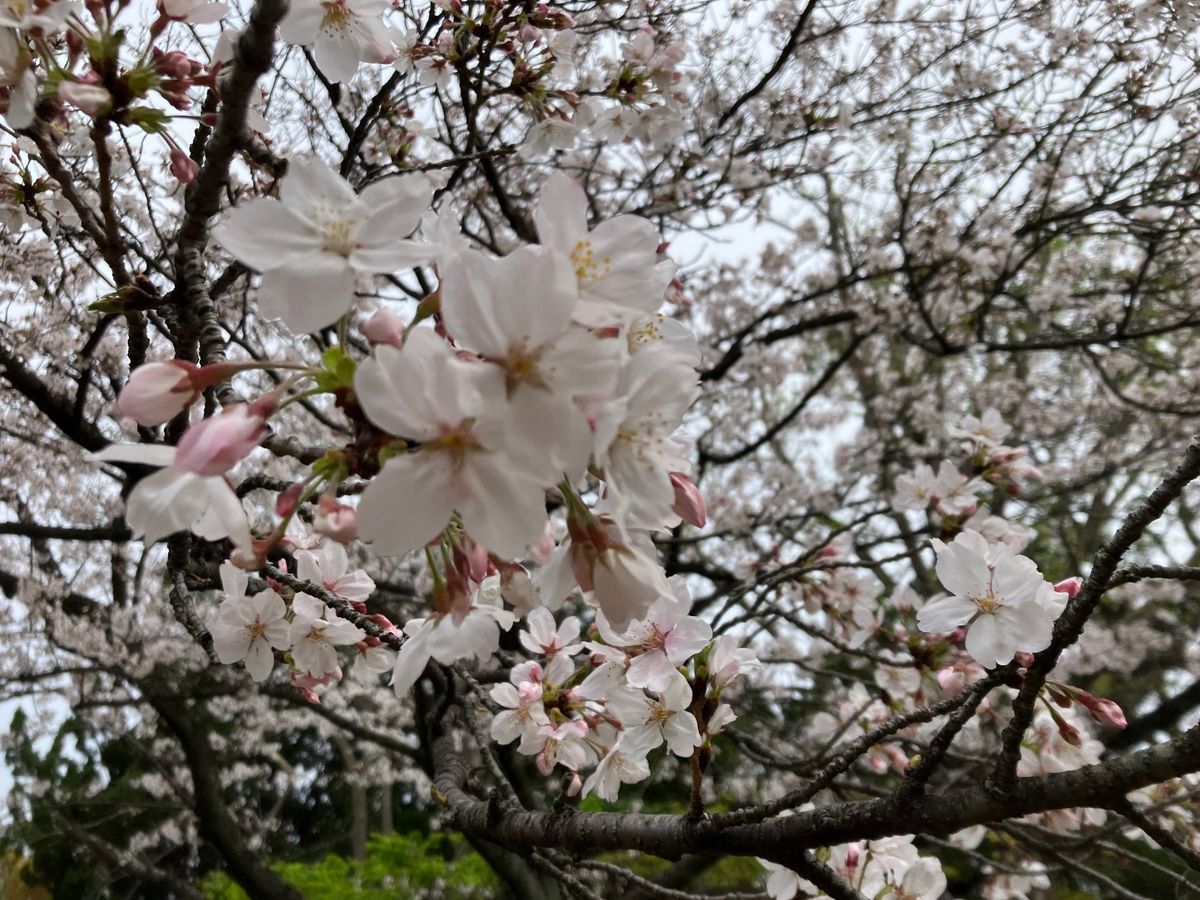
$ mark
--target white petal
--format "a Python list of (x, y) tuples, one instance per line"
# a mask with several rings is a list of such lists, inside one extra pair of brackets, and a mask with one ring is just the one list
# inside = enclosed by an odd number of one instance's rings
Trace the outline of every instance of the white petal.
[(452, 510), (449, 481), (454, 476), (446, 453), (419, 452), (389, 458), (381, 473), (369, 483), (358, 507), (358, 524), (361, 537), (372, 544), (376, 552), (383, 554), (402, 554), (422, 547), (440, 533), (449, 520)]
[(305, 258), (286, 267), (269, 270), (263, 274), (259, 294), (260, 312), (264, 317), (281, 319), (294, 333), (303, 334), (313, 332), (332, 324), (350, 309), (353, 301), (354, 278), (352, 269), (344, 258), (328, 253), (321, 253)]

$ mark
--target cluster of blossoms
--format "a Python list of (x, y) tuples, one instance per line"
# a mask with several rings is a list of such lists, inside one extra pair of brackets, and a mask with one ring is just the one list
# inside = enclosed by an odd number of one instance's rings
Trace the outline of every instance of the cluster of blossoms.
[[(1027, 481), (1042, 479), (1042, 473), (1030, 462), (1027, 448), (1006, 446), (1000, 442), (1012, 431), (996, 410), (988, 408), (981, 417), (967, 416), (959, 426), (949, 428), (950, 436), (959, 440), (968, 456), (970, 476), (964, 475), (950, 460), (942, 460), (936, 473), (929, 464), (918, 465), (914, 472), (897, 477), (893, 506), (899, 510), (923, 511), (931, 508), (948, 524), (959, 524), (975, 518), (980, 510), (979, 495), (989, 487), (1000, 487), (1017, 496)], [(971, 523), (981, 525), (987, 518), (980, 518)]]
[[(435, 29), (419, 28), (411, 14), (401, 19), (390, 0), (294, 0), (279, 25), (279, 36), (285, 43), (305, 48), (322, 77), (331, 83), (351, 82), (362, 64), (394, 67), (400, 75), (413, 74), (420, 85), (448, 88), (458, 67), (484, 56), (490, 64), (506, 68), (512, 93), (529, 124), (523, 136), (512, 135), (523, 157), (532, 158), (572, 147), (586, 131), (596, 140), (631, 139), (667, 146), (682, 134), (686, 79), (680, 67), (686, 52), (680, 42), (646, 24), (618, 47), (605, 48), (604, 55), (613, 57), (594, 71), (578, 72), (575, 63), (579, 38), (573, 17), (546, 5), (486, 4), (483, 10), (468, 11), (456, 0), (435, 0), (429, 18)], [(173, 114), (156, 101), (188, 114), (200, 107), (199, 90), (217, 90), (221, 70), (232, 60), (240, 29), (228, 26), (229, 4), (207, 0), (159, 0), (145, 49), (128, 46), (133, 30), (113, 27), (113, 19), (125, 12), (126, 3), (105, 11), (102, 4), (79, 5), (66, 0), (44, 4), (14, 3), (0, 13), (0, 111), (15, 130), (32, 126), (35, 108), (44, 100), (43, 116), (63, 116), (69, 111), (135, 126), (164, 140), (170, 158), (169, 169), (182, 183), (194, 181), (199, 166), (177, 142), (168, 123)], [(194, 58), (165, 42), (172, 25), (223, 26), (213, 52)], [(266, 131), (266, 122), (253, 110), (247, 122), (255, 131)]]
[[(711, 738), (737, 718), (721, 694), (737, 677), (758, 665), (753, 653), (727, 634), (714, 639), (708, 623), (688, 614), (692, 603), (682, 582), (674, 582), (674, 594), (657, 599), (643, 618), (630, 621), (622, 631), (614, 628), (601, 610), (596, 617), (597, 640), (580, 641), (580, 622), (575, 616), (565, 617), (557, 627), (553, 615), (543, 607), (531, 611), (519, 641), (537, 660), (519, 664), (510, 671), (510, 683), (494, 687), (490, 696), (502, 710), (492, 724), (492, 737), (503, 745), (519, 739), (518, 752), (534, 757), (541, 773), (548, 775), (559, 765), (571, 774), (568, 793), (616, 801), (621, 784), (641, 782), (650, 776), (649, 753), (664, 744), (673, 755), (688, 759), (699, 751), (702, 770), (711, 754)], [(580, 771), (595, 766), (585, 780)], [(574, 657), (585, 654), (578, 665)]]
[[(208, 624), (218, 657), (225, 665), (242, 662), (254, 681), (266, 681), (276, 664), (276, 650), (290, 667), (291, 682), (313, 702), (318, 702), (313, 688), (341, 680), (342, 672), (337, 648), (354, 646), (358, 654), (351, 674), (360, 679), (369, 679), (392, 667), (391, 655), (379, 638), (337, 615), (323, 600), (303, 592), (293, 592), (268, 578), (264, 588), (247, 597), (248, 573), (228, 561), (220, 569), (224, 597)], [(295, 552), (298, 579), (317, 585), (340, 598), (386, 632), (395, 631), (384, 615), (366, 616), (366, 602), (374, 588), (374, 582), (362, 569), (352, 569), (344, 546), (328, 540), (318, 550), (300, 549)]]
[[(690, 444), (678, 429), (697, 392), (698, 349), (687, 330), (658, 311), (674, 272), (649, 221), (625, 215), (589, 228), (583, 191), (561, 174), (549, 178), (534, 219), (542, 241), (496, 258), (470, 248), (442, 216), (428, 216), (412, 238), (430, 198), (430, 184), (420, 176), (393, 177), (358, 193), (321, 163), (296, 161), (276, 199), (257, 199), (230, 211), (214, 235), (240, 261), (262, 271), (263, 310), (299, 333), (355, 319), (355, 279), (432, 261), (441, 281), (408, 324), (384, 308), (356, 322), (373, 351), (359, 361), (341, 344), (326, 352), (320, 364), (249, 362), (197, 366), (178, 361), (148, 363), (134, 372), (119, 399), (120, 410), (146, 428), (186, 415), (204, 390), (249, 369), (273, 367), (288, 374), (273, 392), (189, 425), (176, 447), (148, 444), (113, 445), (95, 456), (99, 461), (149, 464), (160, 469), (137, 483), (128, 499), (126, 521), (148, 543), (185, 528), (208, 540), (232, 540), (231, 563), (253, 572), (288, 549), (301, 507), (317, 502), (314, 530), (329, 537), (321, 566), (307, 550), (296, 554), (299, 573), (364, 610), (372, 583), (361, 573), (345, 582), (346, 543), (361, 539), (379, 554), (401, 556), (423, 548), (433, 584), (432, 611), (403, 625), (404, 643), (396, 656), (314, 597), (296, 593), (289, 610), (271, 587), (246, 599), (245, 584), (224, 567), (227, 597), (212, 629), (223, 661), (244, 660), (254, 678), (266, 678), (276, 651), (284, 651), (302, 688), (340, 678), (335, 646), (358, 644), (372, 672), (391, 662), (396, 693), (405, 694), (429, 663), (490, 658), (519, 614), (530, 616), (524, 645), (546, 661), (518, 666), (498, 702), (522, 712), (521, 746), (548, 772), (559, 761), (576, 773), (592, 756), (601, 760), (588, 789), (609, 798), (661, 741), (686, 757), (735, 717), (719, 693), (751, 658), (691, 615), (685, 589), (667, 582), (650, 536), (683, 522), (705, 525), (704, 499), (688, 477)], [(228, 476), (269, 434), (268, 420), (293, 401), (317, 393), (329, 393), (355, 429), (352, 442), (327, 452), (306, 478), (279, 493), (274, 527), (254, 527)], [(555, 632), (552, 613), (570, 599), (594, 607), (599, 640), (577, 645), (578, 621), (570, 616)], [(338, 487), (351, 478), (366, 480), (357, 507), (338, 500)], [(561, 501), (566, 536), (555, 546), (547, 500)], [(586, 645), (589, 662), (577, 670), (570, 658)], [(498, 736), (513, 739), (510, 717), (501, 717)]]
[[(831, 869), (862, 896), (892, 900), (940, 900), (948, 884), (940, 863), (935, 858), (919, 856), (912, 834), (870, 841), (838, 845), (830, 848), (827, 863)], [(787, 900), (799, 896), (826, 896), (820, 889), (788, 869), (773, 863), (759, 860), (771, 873), (766, 887), (772, 900)]]

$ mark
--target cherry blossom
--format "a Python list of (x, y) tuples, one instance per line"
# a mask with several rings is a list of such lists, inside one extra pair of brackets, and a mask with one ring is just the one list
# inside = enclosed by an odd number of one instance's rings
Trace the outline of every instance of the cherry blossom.
[(269, 588), (249, 597), (245, 596), (246, 574), (228, 562), (221, 566), (220, 573), (225, 597), (216, 616), (209, 626), (213, 639), (213, 645), (221, 662), (227, 664), (244, 661), (247, 671), (255, 681), (264, 681), (270, 673), (275, 661), (272, 649), (285, 650), (290, 646), (285, 604), (275, 591)]
[(231, 539), (238, 548), (248, 549), (251, 541), (248, 519), (238, 497), (222, 475), (206, 476), (176, 467), (176, 448), (158, 445), (113, 444), (93, 455), (94, 461), (134, 463), (159, 467), (159, 471), (139, 480), (128, 497), (125, 514), (133, 534), (149, 544), (181, 530), (190, 530), (206, 540)]
[(353, 644), (363, 639), (366, 635), (358, 626), (337, 617), (322, 600), (304, 593), (297, 593), (292, 602), (293, 619), (288, 630), (288, 639), (297, 670), (316, 676), (332, 671), (338, 664), (336, 647)]
[(677, 668), (709, 644), (712, 638), (712, 630), (708, 623), (697, 617), (687, 615), (692, 603), (686, 588), (680, 581), (675, 581), (675, 596), (660, 598), (652, 604), (645, 619), (635, 620), (620, 634), (613, 633), (604, 617), (598, 618), (601, 633), (608, 644), (622, 648), (633, 657), (625, 677), (628, 685), (657, 692), (665, 690), (673, 681)]
[(621, 784), (642, 782), (650, 776), (650, 770), (646, 755), (659, 744), (649, 729), (639, 731), (623, 731), (582, 785), (583, 797), (593, 794), (612, 803), (617, 800)]
[(418, 174), (378, 180), (356, 196), (351, 186), (320, 161), (292, 160), (278, 200), (264, 196), (234, 208), (214, 229), (214, 238), (241, 262), (263, 273), (258, 298), (263, 315), (280, 318), (295, 332), (309, 332), (329, 325), (350, 309), (356, 275), (389, 272), (428, 260), (430, 254), (427, 247), (406, 237), (414, 231), (428, 205), (430, 184)]
[(620, 342), (598, 338), (585, 329), (569, 327), (576, 302), (575, 277), (566, 258), (538, 247), (523, 247), (497, 260), (472, 251), (457, 255), (446, 269), (441, 288), (441, 311), (447, 327), (459, 346), (469, 349), (503, 369), (508, 400), (523, 409), (513, 414), (528, 421), (555, 422), (544, 439), (556, 441), (555, 454), (558, 467), (574, 476), (581, 472), (590, 450), (590, 432), (585, 417), (573, 401), (582, 395), (607, 397), (615, 386), (620, 359)]
[(280, 25), (280, 37), (288, 43), (313, 47), (316, 65), (330, 81), (345, 82), (353, 77), (360, 62), (389, 63), (396, 59), (389, 32), (380, 17), (393, 7), (389, 0), (295, 0), (290, 4), (288, 13)]
[[(502, 378), (494, 367), (459, 360), (451, 348), (428, 328), (410, 330), (402, 351), (388, 345), (376, 346), (373, 357), (359, 367), (354, 384), (368, 418), (391, 433), (421, 442), (420, 450), (392, 455), (364, 494), (358, 512), (360, 532), (381, 553), (402, 553), (418, 548), (439, 534), (456, 511), (470, 536), (493, 552), (514, 560), (541, 536), (546, 521), (543, 489), (556, 479), (553, 461), (531, 443), (532, 435), (509, 422)], [(439, 387), (429, 397), (408, 389), (413, 384)], [(392, 513), (401, 506), (410, 512), (399, 519)]]
[(332, 541), (325, 541), (317, 552), (305, 549), (299, 550), (295, 554), (298, 578), (318, 585), (350, 601), (365, 602), (370, 596), (375, 587), (375, 581), (361, 569), (351, 569), (348, 553), (342, 544)]
[(656, 251), (659, 239), (656, 230), (647, 220), (632, 216), (621, 216), (601, 222), (593, 229), (588, 229), (586, 198), (579, 186), (557, 172), (548, 179), (542, 190), (535, 218), (539, 236), (543, 243), (569, 259), (576, 278), (579, 301), (574, 311), (574, 318), (583, 325), (597, 327), (626, 324), (639, 316), (656, 311), (673, 273), (673, 266), (660, 264)]
[(937, 575), (953, 596), (928, 601), (917, 614), (918, 627), (927, 632), (946, 632), (963, 625), (968, 625), (966, 648), (973, 658), (985, 666), (1001, 665), (1010, 661), (1017, 651), (1037, 652), (1049, 645), (1056, 612), (1053, 605), (1060, 596), (1045, 581), (1032, 560), (1011, 554), (1011, 550), (1003, 545), (990, 545), (977, 531), (965, 530), (949, 545), (938, 543)]
[(595, 459), (602, 469), (610, 494), (609, 499), (618, 518), (631, 527), (644, 528), (666, 527), (678, 523), (679, 517), (675, 511), (676, 489), (671, 474), (685, 472), (689, 467), (690, 442), (676, 432), (682, 417), (697, 395), (694, 373), (674, 354), (666, 350), (649, 349), (633, 356), (618, 380), (617, 398), (603, 409), (597, 418), (595, 433)]
[(582, 646), (578, 641), (580, 630), (579, 620), (573, 616), (566, 617), (556, 629), (553, 615), (547, 608), (538, 607), (531, 610), (526, 617), (527, 630), (522, 630), (519, 636), (522, 646), (531, 653), (549, 657), (560, 655), (568, 657), (578, 652)]
[(702, 741), (694, 715), (688, 710), (692, 702), (692, 687), (680, 673), (674, 672), (663, 690), (654, 698), (641, 691), (626, 688), (613, 692), (607, 699), (608, 709), (620, 720), (625, 731), (635, 734), (639, 740), (648, 735), (654, 748), (664, 742), (676, 756), (689, 757)]

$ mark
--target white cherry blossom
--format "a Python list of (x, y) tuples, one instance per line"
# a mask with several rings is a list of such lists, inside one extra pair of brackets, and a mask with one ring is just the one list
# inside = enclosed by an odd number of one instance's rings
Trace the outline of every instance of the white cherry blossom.
[(648, 729), (639, 732), (623, 731), (583, 784), (582, 797), (593, 794), (611, 803), (617, 800), (621, 784), (641, 782), (650, 777), (650, 769), (647, 760), (648, 753), (660, 743)]
[(966, 648), (973, 658), (986, 667), (1008, 663), (1018, 651), (1037, 652), (1049, 645), (1058, 602), (1057, 595), (1047, 584), (1031, 559), (1013, 554), (1007, 545), (990, 545), (977, 531), (965, 530), (949, 545), (939, 543), (936, 569), (939, 579), (952, 595), (928, 601), (917, 614), (918, 627), (925, 632), (945, 632), (967, 625)]
[(653, 529), (672, 526), (680, 521), (674, 509), (675, 489), (671, 480), (671, 472), (686, 472), (690, 467), (691, 443), (677, 431), (684, 414), (698, 395), (697, 379), (693, 370), (668, 348), (657, 345), (634, 355), (620, 375), (616, 399), (602, 408), (597, 417), (595, 432), (595, 456), (609, 491), (606, 501), (618, 519), (629, 527)]
[(543, 440), (553, 441), (557, 465), (573, 477), (581, 473), (591, 449), (591, 433), (584, 415), (574, 401), (578, 396), (608, 397), (615, 386), (622, 354), (620, 342), (570, 325), (576, 302), (576, 279), (567, 258), (541, 247), (527, 246), (498, 259), (471, 250), (460, 254), (443, 267), (440, 308), (447, 328), (459, 346), (473, 351), (504, 370), (505, 385), (514, 417), (525, 422), (554, 423), (543, 432)]
[(645, 734), (653, 739), (653, 747), (666, 742), (671, 752), (678, 756), (689, 758), (702, 741), (695, 718), (688, 710), (692, 702), (692, 687), (679, 672), (674, 672), (666, 687), (654, 699), (641, 691), (628, 688), (617, 690), (610, 695), (607, 702), (608, 709), (621, 722), (624, 729), (639, 736)]
[(274, 666), (273, 649), (283, 650), (289, 648), (289, 631), (286, 615), (287, 609), (281, 597), (273, 590), (268, 588), (250, 597), (245, 596), (247, 579), (246, 573), (226, 561), (221, 567), (220, 573), (225, 595), (217, 614), (209, 626), (215, 651), (223, 664), (232, 664), (244, 660), (247, 671), (255, 681), (265, 681)]
[(140, 444), (114, 444), (92, 455), (92, 459), (99, 462), (127, 462), (159, 467), (159, 471), (138, 480), (127, 500), (125, 517), (135, 537), (141, 538), (147, 545), (181, 530), (189, 530), (206, 540), (214, 541), (229, 537), (237, 547), (249, 552), (251, 541), (249, 522), (240, 500), (223, 475), (206, 476), (179, 470), (174, 466), (176, 449), (168, 446)]
[(384, 64), (393, 62), (397, 57), (389, 31), (380, 18), (393, 7), (389, 0), (292, 0), (287, 14), (279, 25), (280, 37), (288, 43), (313, 47), (313, 55), (319, 69), (330, 81), (345, 82), (352, 78), (361, 62)]
[(456, 511), (466, 530), (477, 543), (506, 558), (516, 559), (543, 534), (546, 519), (543, 489), (558, 478), (552, 459), (534, 445), (535, 435), (514, 428), (509, 420), (502, 379), (497, 369), (486, 364), (465, 362), (429, 328), (409, 330), (403, 349), (381, 344), (359, 368), (355, 380), (356, 392), (368, 418), (388, 432), (421, 443), (417, 451), (393, 455), (368, 487), (357, 510), (360, 535), (382, 553), (402, 554), (420, 547), (439, 534)]
[(582, 325), (598, 327), (626, 324), (641, 315), (656, 312), (674, 272), (673, 264), (660, 264), (656, 251), (660, 239), (657, 230), (648, 220), (633, 216), (618, 216), (600, 223), (589, 231), (587, 223), (587, 199), (580, 186), (561, 173), (553, 173), (543, 187), (534, 218), (540, 241), (569, 259), (577, 280), (579, 301), (573, 315)]
[(356, 275), (390, 272), (429, 260), (431, 253), (426, 245), (408, 239), (428, 207), (431, 186), (420, 174), (387, 178), (370, 185), (358, 196), (347, 182), (318, 160), (292, 159), (278, 199), (262, 197), (233, 208), (213, 230), (214, 238), (240, 262), (263, 273), (258, 295), (262, 315), (281, 318), (295, 333), (311, 332), (331, 324), (351, 308)]
[(297, 568), (296, 574), (302, 580), (319, 585), (339, 596), (351, 601), (365, 602), (374, 590), (375, 583), (363, 569), (350, 569), (349, 557), (344, 545), (327, 539), (317, 552), (303, 548), (295, 553)]
[(292, 602), (293, 619), (289, 627), (288, 638), (296, 668), (315, 677), (332, 671), (338, 666), (337, 647), (356, 643), (366, 636), (364, 631), (352, 623), (340, 618), (320, 599), (304, 593), (297, 593)]

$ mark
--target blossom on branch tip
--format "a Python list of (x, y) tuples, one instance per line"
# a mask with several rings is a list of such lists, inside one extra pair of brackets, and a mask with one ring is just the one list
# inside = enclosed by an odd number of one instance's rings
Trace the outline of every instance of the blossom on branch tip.
[(1014, 555), (1008, 546), (989, 544), (977, 531), (963, 530), (951, 544), (937, 543), (937, 576), (952, 595), (933, 600), (924, 605), (917, 615), (918, 628), (926, 632), (948, 632), (960, 626), (967, 625), (966, 649), (975, 660), (987, 667), (1009, 663), (1018, 651), (1036, 653), (1049, 645), (1054, 621), (1066, 599), (1046, 582), (1031, 559)]

